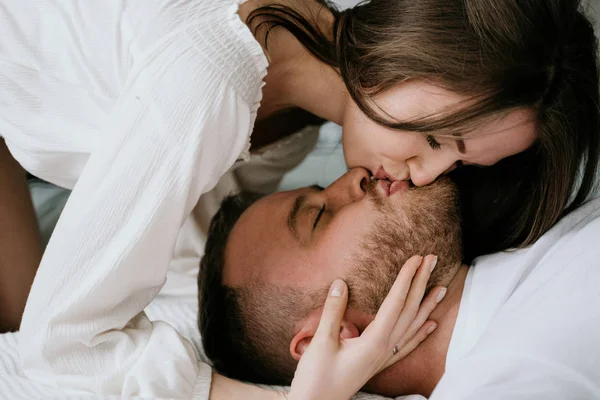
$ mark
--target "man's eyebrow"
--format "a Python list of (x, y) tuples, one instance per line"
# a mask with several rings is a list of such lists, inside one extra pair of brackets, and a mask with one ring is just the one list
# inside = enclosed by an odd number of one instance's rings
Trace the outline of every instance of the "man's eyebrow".
[(296, 198), (292, 207), (288, 215), (287, 222), (288, 227), (290, 231), (295, 238), (299, 240), (297, 229), (296, 230), (297, 224), (297, 220), (299, 212), (303, 204), (306, 200), (306, 195), (301, 195)]

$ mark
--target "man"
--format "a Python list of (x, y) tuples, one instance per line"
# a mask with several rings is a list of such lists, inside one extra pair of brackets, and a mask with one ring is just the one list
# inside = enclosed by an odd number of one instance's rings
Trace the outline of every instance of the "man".
[(257, 198), (247, 194), (227, 199), (212, 223), (199, 279), (201, 298), (200, 327), (207, 355), (212, 359), (218, 371), (236, 378), (263, 383), (282, 384), (290, 383), (296, 364), (317, 328), (326, 288), (339, 276), (347, 281), (351, 295), (339, 335), (343, 338), (358, 336), (373, 318), (405, 260), (414, 254), (436, 253), (440, 258), (429, 284), (448, 286), (447, 294), (430, 316), (439, 326), (413, 353), (373, 378), (364, 389), (383, 395), (421, 394), (435, 398), (528, 398), (547, 398), (552, 395), (586, 399), (600, 397), (600, 339), (596, 332), (600, 325), (600, 313), (597, 308), (600, 292), (595, 286), (600, 277), (598, 246), (592, 246), (600, 233), (600, 201), (593, 202), (565, 219), (529, 250), (484, 257), (471, 270), (460, 264), (460, 233), (455, 190), (447, 178), (425, 188), (408, 188), (405, 183), (371, 182), (365, 170), (351, 171), (325, 190), (314, 187)]

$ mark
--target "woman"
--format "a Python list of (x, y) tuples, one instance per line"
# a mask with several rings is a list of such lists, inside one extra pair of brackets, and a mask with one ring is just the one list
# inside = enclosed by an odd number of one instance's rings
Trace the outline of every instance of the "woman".
[[(227, 0), (132, 2), (112, 1), (99, 4), (75, 1), (32, 8), (15, 1), (2, 9), (1, 132), (13, 157), (29, 173), (74, 190), (40, 265), (21, 326), (21, 353), (27, 374), (49, 384), (109, 393), (185, 396), (205, 386), (206, 369), (196, 369), (194, 351), (168, 326), (159, 322), (152, 324), (140, 313), (160, 288), (180, 224), (196, 202), (238, 158), (246, 156), (253, 123), (295, 106), (343, 125), (347, 164), (367, 167), (378, 177), (410, 180), (423, 185), (460, 164), (490, 165), (524, 151), (522, 165), (532, 165), (531, 181), (517, 182), (519, 214), (506, 223), (502, 246), (529, 245), (560, 218), (566, 207), (580, 205), (590, 192), (598, 157), (598, 83), (593, 30), (574, 1), (529, 1), (525, 6), (487, 1), (373, 1), (339, 14), (318, 2), (250, 0), (239, 7)], [(2, 209), (14, 226), (24, 226), (25, 212), (17, 213), (16, 200)], [(227, 381), (216, 386), (213, 398), (219, 398), (219, 388), (248, 394), (249, 389)], [(165, 379), (158, 360), (174, 360), (176, 374)], [(3, 258), (1, 282), (13, 282), (8, 265), (14, 260)], [(264, 145), (266, 133), (252, 132), (252, 140)], [(11, 255), (11, 241), (2, 241), (2, 252)], [(64, 353), (71, 357), (68, 367), (61, 362)], [(580, 167), (584, 171), (580, 186), (576, 180)], [(24, 295), (13, 309), (22, 308)], [(28, 270), (36, 267), (34, 256)], [(36, 241), (30, 233), (31, 249)]]

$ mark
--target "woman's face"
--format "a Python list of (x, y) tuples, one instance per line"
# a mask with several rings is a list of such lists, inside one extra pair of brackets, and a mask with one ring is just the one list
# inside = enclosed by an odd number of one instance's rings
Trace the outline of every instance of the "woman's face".
[[(459, 140), (448, 138), (433, 137), (426, 134), (388, 129), (369, 119), (356, 105), (353, 101), (349, 101), (343, 116), (343, 144), (346, 162), (350, 168), (360, 166), (369, 169), (377, 179), (410, 180), (418, 187), (433, 182), (437, 177), (454, 169), (459, 163), (486, 166), (492, 165), (504, 158), (523, 152), (531, 146), (537, 138), (532, 113), (528, 110), (517, 110), (483, 125)], [(458, 107), (459, 102), (467, 99), (454, 93), (427, 83), (408, 81), (374, 98), (377, 105), (391, 116), (401, 121), (413, 120), (443, 111), (447, 111), (447, 107)]]

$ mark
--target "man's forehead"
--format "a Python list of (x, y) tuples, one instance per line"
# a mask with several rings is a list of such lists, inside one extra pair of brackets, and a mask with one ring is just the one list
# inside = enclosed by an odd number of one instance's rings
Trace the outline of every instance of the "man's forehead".
[(225, 267), (223, 273), (223, 280), (226, 285), (237, 286), (242, 284), (252, 277), (263, 272), (264, 268), (269, 265), (284, 251), (289, 250), (293, 244), (292, 235), (286, 227), (286, 213), (291, 206), (295, 196), (290, 192), (281, 192), (264, 197), (252, 205), (242, 214), (232, 230), (229, 236), (225, 252)]

